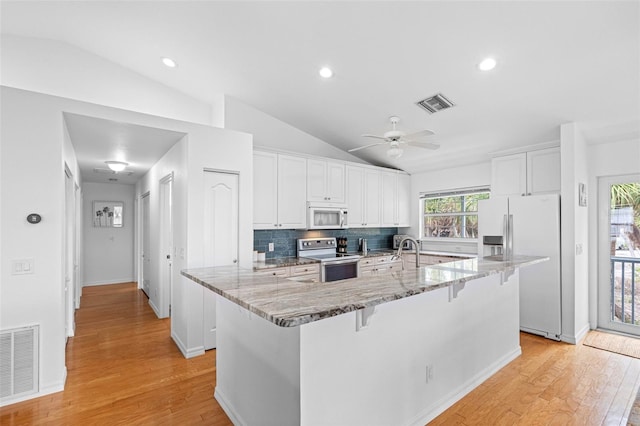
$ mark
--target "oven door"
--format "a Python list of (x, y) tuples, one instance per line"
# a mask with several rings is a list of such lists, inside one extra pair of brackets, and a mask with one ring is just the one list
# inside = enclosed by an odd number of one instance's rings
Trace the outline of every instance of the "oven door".
[(358, 277), (358, 259), (349, 259), (347, 260), (340, 260), (324, 262), (322, 263), (321, 272), (321, 282), (327, 282)]

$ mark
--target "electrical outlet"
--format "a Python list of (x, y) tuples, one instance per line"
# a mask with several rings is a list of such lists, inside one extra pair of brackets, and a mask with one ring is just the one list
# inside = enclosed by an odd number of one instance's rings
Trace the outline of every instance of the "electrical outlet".
[(273, 252), (274, 250), (274, 243), (272, 242), (268, 244), (268, 250), (269, 252)]

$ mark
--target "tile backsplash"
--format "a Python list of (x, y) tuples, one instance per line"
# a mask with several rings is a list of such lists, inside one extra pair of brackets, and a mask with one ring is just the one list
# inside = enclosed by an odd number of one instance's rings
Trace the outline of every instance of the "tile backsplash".
[[(296, 240), (302, 238), (325, 237), (346, 237), (348, 240), (347, 250), (355, 253), (358, 249), (358, 238), (366, 238), (369, 250), (382, 249), (391, 249), (393, 245), (393, 235), (398, 233), (398, 228), (353, 228), (355, 229), (335, 230), (316, 230), (312, 231), (302, 230), (254, 230), (254, 250), (266, 253), (266, 258), (285, 257), (293, 257), (297, 256), (296, 249)], [(274, 251), (269, 253), (268, 249), (268, 243), (274, 243)]]

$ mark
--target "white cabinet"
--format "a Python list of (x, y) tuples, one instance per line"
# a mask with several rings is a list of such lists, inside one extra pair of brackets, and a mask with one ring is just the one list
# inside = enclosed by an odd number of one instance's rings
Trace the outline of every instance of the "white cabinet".
[(302, 157), (259, 151), (254, 151), (254, 229), (302, 229), (306, 227), (306, 159)]
[(560, 151), (559, 147), (555, 147), (493, 158), (492, 163), (491, 191), (493, 195), (528, 195), (560, 192)]
[(346, 167), (347, 195), (346, 200), (349, 212), (348, 217), (348, 225), (355, 228), (362, 227), (380, 227), (380, 183), (381, 179), (379, 170), (370, 168), (350, 165)]
[(402, 270), (402, 260), (398, 259), (394, 260), (392, 255), (365, 257), (359, 261), (359, 276), (363, 277), (387, 273), (398, 270)]
[(330, 161), (319, 159), (307, 159), (307, 200), (311, 202), (320, 202), (345, 203), (345, 163)]
[(317, 263), (310, 264), (289, 266), (259, 269), (253, 273), (256, 275), (263, 276), (271, 276), (285, 278), (294, 277), (299, 279), (314, 280), (317, 282), (320, 280), (320, 265)]
[(410, 176), (391, 171), (393, 172), (381, 172), (382, 179), (381, 186), (382, 190), (381, 209), (382, 215), (381, 226), (387, 227), (410, 226)]

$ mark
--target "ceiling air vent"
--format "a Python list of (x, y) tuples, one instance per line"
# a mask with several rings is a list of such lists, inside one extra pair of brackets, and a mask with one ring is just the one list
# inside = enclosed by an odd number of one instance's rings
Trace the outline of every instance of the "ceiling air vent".
[(417, 105), (424, 109), (431, 114), (435, 113), (442, 110), (447, 109), (455, 105), (443, 95), (439, 93), (430, 97), (417, 102)]
[(111, 174), (111, 175), (115, 174), (127, 176), (130, 176), (134, 173), (130, 171), (126, 171), (116, 172), (110, 169), (98, 168), (94, 168), (93, 171), (98, 174)]

